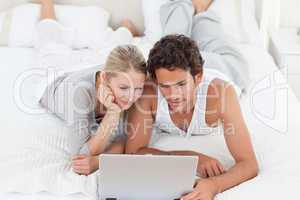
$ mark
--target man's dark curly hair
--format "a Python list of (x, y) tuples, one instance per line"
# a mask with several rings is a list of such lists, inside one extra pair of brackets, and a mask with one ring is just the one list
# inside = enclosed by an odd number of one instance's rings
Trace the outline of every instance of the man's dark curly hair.
[(179, 35), (169, 35), (164, 37), (157, 42), (151, 50), (149, 56), (147, 64), (148, 66), (148, 71), (152, 78), (156, 79), (155, 70), (162, 68), (167, 69), (171, 71), (179, 68), (190, 72), (192, 76), (196, 75), (203, 72), (203, 67), (204, 61), (201, 56), (200, 51), (195, 41), (183, 35)]

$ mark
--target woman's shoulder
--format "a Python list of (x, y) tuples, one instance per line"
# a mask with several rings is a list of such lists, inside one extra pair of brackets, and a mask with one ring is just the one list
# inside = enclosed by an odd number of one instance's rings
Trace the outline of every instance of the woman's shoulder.
[(95, 96), (96, 94), (95, 89), (94, 82), (89, 74), (80, 74), (80, 71), (75, 73), (68, 73), (58, 77), (46, 88), (39, 102), (41, 106), (45, 108), (58, 116), (63, 119), (67, 120), (70, 113), (80, 113), (80, 110), (85, 116), (94, 110), (95, 104)]

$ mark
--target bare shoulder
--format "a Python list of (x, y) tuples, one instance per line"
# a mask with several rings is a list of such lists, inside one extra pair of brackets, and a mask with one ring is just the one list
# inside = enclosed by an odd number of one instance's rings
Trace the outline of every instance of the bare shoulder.
[(235, 94), (235, 90), (233, 86), (233, 85), (228, 82), (218, 78), (216, 78), (210, 82), (208, 89), (208, 95), (220, 95), (220, 97), (222, 97), (221, 95), (226, 95), (227, 92), (231, 93), (234, 92)]
[(208, 87), (207, 96), (207, 101), (206, 110), (209, 111), (215, 111), (213, 112), (209, 112), (211, 113), (215, 113), (215, 118), (221, 118), (228, 108), (237, 104), (237, 96), (234, 88), (233, 85), (228, 82), (221, 79), (215, 78), (217, 79), (212, 80)]

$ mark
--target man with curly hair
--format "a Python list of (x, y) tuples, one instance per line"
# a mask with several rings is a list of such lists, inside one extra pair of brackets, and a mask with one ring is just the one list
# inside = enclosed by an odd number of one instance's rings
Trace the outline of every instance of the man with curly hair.
[[(150, 52), (148, 62), (148, 70), (153, 82), (145, 86), (144, 94), (134, 106), (129, 110), (127, 129), (128, 139), (126, 147), (126, 153), (131, 154), (181, 155), (182, 156), (198, 156), (199, 159), (197, 171), (201, 178), (197, 182), (194, 191), (189, 194), (183, 196), (181, 200), (212, 200), (217, 194), (235, 186), (258, 175), (258, 165), (251, 141), (248, 129), (242, 115), (237, 94), (233, 86), (229, 83), (221, 79), (213, 73), (203, 67), (205, 62), (210, 58), (208, 57), (204, 60), (200, 52), (197, 42), (185, 35), (177, 34), (164, 37), (156, 43)], [(235, 165), (226, 170), (221, 163), (216, 159), (198, 152), (190, 151), (164, 151), (160, 149), (148, 147), (153, 135), (166, 133), (171, 136), (180, 136), (186, 138), (210, 134), (218, 127), (222, 128), (225, 141), (230, 152), (235, 161)], [(203, 24), (207, 18), (208, 14), (202, 16), (198, 16), (198, 22)], [(206, 11), (197, 8), (197, 13)], [(192, 1), (200, 7), (197, 3), (202, 1)], [(214, 37), (211, 37), (211, 41), (214, 41)], [(213, 34), (216, 38), (218, 34)]]

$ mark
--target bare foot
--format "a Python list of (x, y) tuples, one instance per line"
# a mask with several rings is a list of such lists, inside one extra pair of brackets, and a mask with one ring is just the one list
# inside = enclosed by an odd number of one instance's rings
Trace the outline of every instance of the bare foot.
[(123, 21), (122, 19), (121, 26), (127, 28), (133, 35), (135, 37), (141, 36), (141, 33), (137, 30), (136, 26), (132, 23), (132, 21), (128, 19), (124, 19)]
[(192, 0), (193, 3), (196, 11), (196, 13), (200, 13), (206, 11), (209, 7), (213, 1), (214, 0)]

